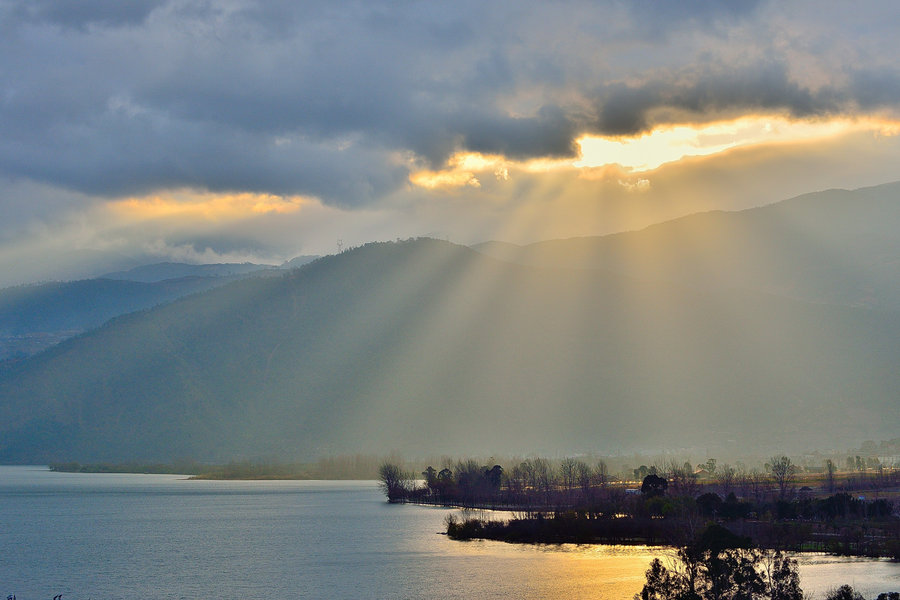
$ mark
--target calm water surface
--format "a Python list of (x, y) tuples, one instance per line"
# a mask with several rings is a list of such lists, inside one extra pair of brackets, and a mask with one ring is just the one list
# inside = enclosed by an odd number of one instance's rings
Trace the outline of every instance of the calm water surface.
[[(190, 481), (170, 475), (109, 475), (53, 473), (41, 467), (0, 467), (0, 597), (16, 593), (17, 600), (44, 599), (62, 593), (65, 600), (212, 598), (258, 599), (289, 598), (558, 598), (630, 599), (641, 587), (646, 567), (661, 550), (641, 547), (512, 545), (496, 542), (454, 542), (439, 534), (449, 509), (387, 505), (374, 482), (246, 482)], [(848, 582), (867, 595), (900, 588), (900, 566), (886, 561), (851, 560), (815, 556), (801, 558), (802, 587), (820, 597), (825, 589)]]

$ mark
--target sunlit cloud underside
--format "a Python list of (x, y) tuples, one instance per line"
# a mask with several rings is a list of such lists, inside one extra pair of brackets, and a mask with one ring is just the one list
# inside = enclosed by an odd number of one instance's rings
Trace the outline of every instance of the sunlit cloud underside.
[(270, 194), (247, 193), (223, 194), (183, 190), (144, 197), (132, 197), (113, 201), (108, 205), (113, 212), (139, 219), (154, 219), (178, 217), (187, 218), (200, 218), (210, 220), (220, 220), (239, 219), (248, 216), (264, 214), (285, 214), (295, 212), (312, 200), (298, 196), (287, 197)]
[(669, 125), (638, 136), (611, 137), (584, 135), (577, 140), (580, 155), (574, 160), (535, 160), (517, 163), (502, 156), (463, 152), (454, 154), (442, 170), (417, 170), (410, 175), (411, 184), (428, 189), (448, 189), (466, 186), (480, 188), (484, 176), (493, 176), (501, 180), (507, 180), (511, 171), (547, 172), (559, 169), (592, 169), (615, 165), (628, 173), (645, 173), (686, 158), (709, 156), (740, 148), (822, 141), (851, 133), (869, 132), (875, 135), (893, 136), (900, 132), (900, 122), (871, 119), (792, 120), (776, 116), (748, 116), (733, 120), (702, 124)]

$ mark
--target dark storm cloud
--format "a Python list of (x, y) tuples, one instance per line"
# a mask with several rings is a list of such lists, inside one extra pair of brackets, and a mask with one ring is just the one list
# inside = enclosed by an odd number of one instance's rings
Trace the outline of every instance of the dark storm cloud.
[(576, 152), (574, 140), (578, 133), (576, 125), (561, 107), (554, 106), (542, 106), (535, 117), (527, 118), (511, 118), (500, 115), (478, 115), (468, 122), (462, 117), (459, 122), (464, 147), (475, 152), (494, 154), (502, 154), (514, 159), (531, 158), (536, 156), (557, 157), (573, 156)]
[(598, 91), (596, 131), (603, 134), (624, 135), (639, 133), (652, 127), (651, 115), (655, 110), (669, 109), (688, 113), (702, 119), (703, 115), (716, 116), (738, 111), (782, 111), (798, 117), (835, 113), (847, 104), (848, 94), (829, 87), (813, 91), (790, 80), (785, 65), (774, 63), (736, 69), (724, 65), (708, 64), (702, 70), (692, 69), (688, 72), (635, 85), (617, 84)]
[(406, 178), (406, 170), (390, 161), (390, 157), (380, 148), (368, 149), (357, 143), (346, 148), (298, 139), (281, 141), (245, 131), (219, 127), (209, 123), (173, 119), (165, 115), (143, 114), (119, 114), (113, 111), (92, 118), (90, 130), (60, 126), (46, 132), (46, 141), (54, 149), (49, 153), (44, 146), (0, 138), (0, 161), (12, 171), (36, 180), (49, 180), (69, 188), (104, 196), (147, 193), (159, 188), (190, 186), (218, 191), (239, 190), (262, 191), (279, 194), (306, 194), (324, 197), (339, 205), (349, 202), (367, 202), (396, 188)]
[(893, 69), (883, 68), (878, 70), (864, 69), (853, 73), (853, 87), (856, 91), (855, 99), (863, 109), (878, 109), (896, 106), (900, 103), (900, 75)]
[[(785, 112), (797, 116), (824, 115), (847, 110), (897, 107), (898, 74), (892, 61), (879, 66), (827, 65), (842, 77), (814, 87), (797, 79), (792, 58), (770, 42), (765, 5), (755, 2), (571, 2), (564, 5), (514, 3), (262, 2), (210, 3), (190, 0), (65, 2), (0, 0), (0, 174), (99, 195), (133, 194), (174, 187), (317, 195), (328, 203), (347, 206), (369, 203), (405, 185), (410, 163), (440, 166), (454, 151), (469, 150), (520, 158), (573, 156), (577, 137), (583, 133), (629, 134), (675, 118), (700, 120), (747, 111)], [(754, 49), (736, 65), (721, 56), (736, 40)]]

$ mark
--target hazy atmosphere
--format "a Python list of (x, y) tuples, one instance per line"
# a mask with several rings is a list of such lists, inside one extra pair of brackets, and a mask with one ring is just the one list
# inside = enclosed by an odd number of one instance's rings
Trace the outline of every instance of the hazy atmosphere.
[(91, 276), (148, 262), (255, 262), (277, 264), (301, 254), (326, 254), (361, 243), (424, 235), (467, 245), (492, 239), (519, 243), (628, 230), (700, 210), (746, 208), (832, 187), (851, 189), (897, 179), (900, 75), (896, 3), (736, 2), (394, 3), (279, 2), (162, 0), (65, 2), (1, 0), (0, 13), (0, 285)]
[(298, 461), (342, 452), (475, 453), (711, 452), (759, 455), (760, 449), (841, 451), (897, 432), (900, 341), (900, 183), (900, 76), (895, 4), (720, 2), (497, 3), (449, 4), (140, 1), (59, 3), (1, 1), (0, 8), (2, 91), (0, 285), (59, 281), (0, 290), (0, 388), (4, 432), (0, 458), (15, 461), (282, 457)]
[(455, 2), (240, 0), (0, 0), (0, 542), (0, 598), (176, 598), (375, 598), (637, 600), (900, 600), (900, 1), (652, 0)]

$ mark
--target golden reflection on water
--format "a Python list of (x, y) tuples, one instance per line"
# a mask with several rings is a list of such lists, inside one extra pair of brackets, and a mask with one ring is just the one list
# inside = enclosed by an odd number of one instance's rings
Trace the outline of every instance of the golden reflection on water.
[[(533, 545), (480, 540), (455, 541), (439, 533), (445, 531), (444, 518), (452, 513), (458, 517), (473, 516), (483, 519), (505, 519), (515, 515), (505, 511), (470, 511), (418, 506), (402, 506), (403, 514), (415, 516), (416, 527), (406, 531), (408, 544), (403, 550), (411, 556), (428, 557), (429, 571), (417, 588), (422, 594), (414, 597), (452, 599), (499, 598), (595, 600), (630, 600), (641, 590), (651, 561), (658, 556), (666, 565), (674, 555), (674, 549), (662, 547), (560, 544)], [(829, 589), (848, 583), (869, 599), (887, 591), (900, 591), (900, 565), (886, 560), (858, 559), (817, 554), (796, 555), (800, 567), (801, 587), (812, 599), (821, 600)]]
[(552, 577), (543, 577), (539, 571), (534, 574), (535, 588), (533, 598), (594, 598), (614, 600), (628, 599), (640, 591), (644, 581), (644, 573), (656, 552), (644, 547), (625, 548), (619, 547), (600, 547), (596, 548), (578, 547), (577, 551), (562, 553), (570, 555), (568, 560), (559, 561), (559, 565), (554, 565)]
[[(673, 554), (672, 548), (640, 546), (602, 546), (566, 544), (548, 545), (509, 544), (489, 541), (451, 542), (456, 546), (456, 553), (479, 556), (484, 569), (497, 569), (498, 563), (505, 567), (493, 574), (497, 591), (505, 590), (515, 597), (533, 599), (561, 598), (576, 599), (629, 600), (642, 589), (646, 572), (652, 559), (658, 557), (666, 564)], [(809, 598), (823, 598), (831, 590), (848, 583), (867, 598), (883, 592), (900, 590), (900, 568), (888, 560), (840, 557), (813, 553), (794, 556), (799, 562), (802, 588)]]
[[(561, 598), (615, 600), (630, 599), (642, 589), (645, 573), (652, 558), (663, 555), (668, 550), (643, 546), (603, 546), (564, 544), (558, 545), (531, 545), (484, 541), (455, 542), (456, 552), (491, 559), (483, 561), (486, 567), (496, 569), (499, 563), (504, 566), (493, 575), (498, 589), (506, 590), (516, 597), (532, 599)], [(509, 577), (515, 577), (517, 581), (510, 581)]]

